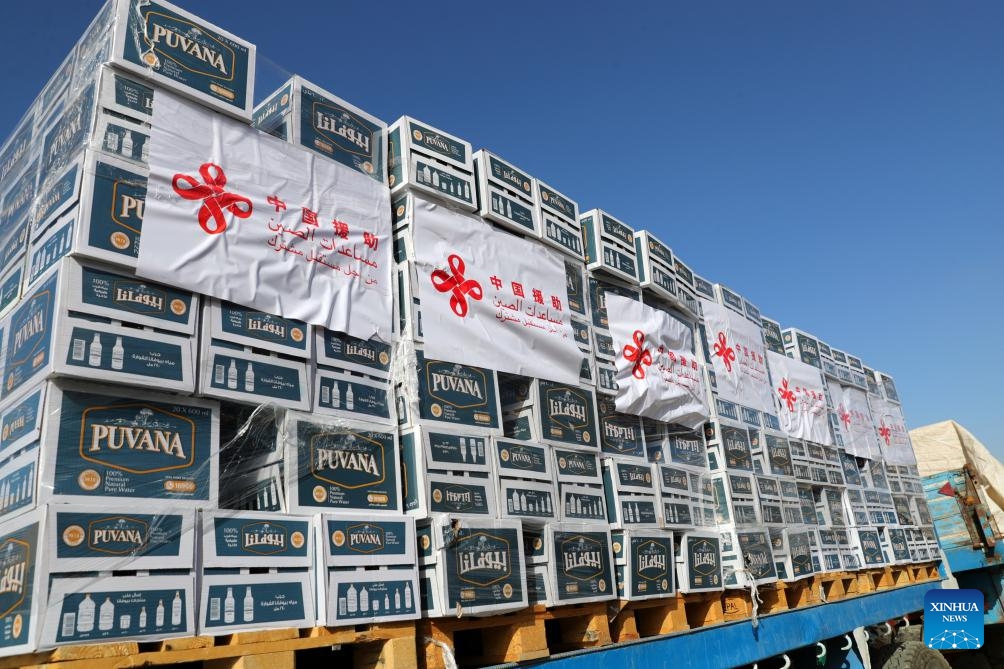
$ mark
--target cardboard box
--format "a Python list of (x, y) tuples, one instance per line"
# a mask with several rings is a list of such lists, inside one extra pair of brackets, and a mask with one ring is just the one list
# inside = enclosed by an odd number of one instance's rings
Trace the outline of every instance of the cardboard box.
[(434, 513), (448, 513), (478, 517), (494, 517), (497, 513), (495, 494), (495, 482), (490, 479), (487, 473), (470, 472), (469, 476), (434, 471), (420, 466), (421, 460), (414, 459), (417, 445), (413, 439), (402, 438), (403, 500), (405, 512), (416, 517), (426, 517)]
[(418, 568), (414, 565), (371, 570), (353, 569), (329, 569), (327, 575), (327, 597), (324, 607), (318, 609), (318, 623), (328, 626), (340, 626), (370, 623), (378, 623), (417, 619), (420, 615), (420, 603), (415, 595), (419, 592)]
[(156, 508), (158, 503), (180, 509), (213, 506), (217, 503), (219, 408), (216, 402), (139, 391), (132, 388), (125, 398), (120, 388), (66, 381), (51, 382), (46, 389), (41, 438), (41, 470), (38, 478), (38, 502), (81, 503), (111, 503), (115, 500), (143, 499), (147, 508)]
[(810, 524), (816, 522), (814, 517), (807, 521), (804, 516), (802, 501), (799, 494), (798, 484), (793, 477), (778, 477), (782, 498), (782, 511), (787, 525), (800, 525), (809, 522)]
[(787, 523), (782, 508), (782, 499), (779, 479), (765, 475), (756, 475), (757, 497), (759, 501), (762, 524), (769, 526), (783, 526)]
[(893, 378), (884, 372), (876, 371), (875, 376), (876, 380), (880, 383), (885, 397), (889, 401), (898, 404), (901, 402)]
[(768, 350), (781, 355), (785, 355), (785, 350), (784, 343), (781, 331), (780, 323), (766, 317), (761, 317), (761, 326), (765, 345)]
[[(204, 326), (200, 335), (198, 393), (203, 396), (241, 401), (253, 404), (267, 403), (294, 410), (309, 410), (311, 406), (311, 382), (309, 366), (301, 351), (296, 358), (287, 354), (285, 345), (272, 345), (266, 333), (259, 340), (246, 327), (243, 334), (221, 339), (215, 338), (214, 334), (223, 328), (217, 326), (223, 318), (219, 306), (203, 305)], [(254, 321), (268, 328), (265, 313), (224, 306), (229, 318), (239, 318), (246, 323)], [(287, 328), (280, 318), (270, 322), (278, 331)]]
[(285, 479), (281, 462), (277, 463), (269, 463), (249, 469), (242, 469), (220, 478), (219, 507), (224, 509), (286, 513), (288, 509), (286, 498)]
[(600, 277), (589, 274), (588, 281), (590, 316), (594, 327), (609, 331), (609, 324), (605, 300), (607, 294), (611, 293), (636, 300), (641, 300), (640, 290), (622, 282), (611, 280), (605, 277)]
[[(319, 619), (332, 623), (340, 617), (354, 619), (370, 614), (386, 620), (385, 616), (405, 615), (397, 619), (417, 618), (417, 585), (408, 575), (409, 570), (416, 570), (416, 530), (414, 520), (408, 517), (386, 517), (377, 519), (364, 515), (325, 514), (315, 518), (318, 554), (316, 563), (323, 566), (323, 573), (318, 574), (316, 596)], [(390, 585), (368, 586), (366, 610), (362, 610), (360, 585), (356, 586), (356, 605), (349, 611), (350, 592), (348, 587), (354, 574), (359, 576), (378, 574), (377, 582), (399, 579), (403, 582)], [(389, 571), (352, 571), (357, 567), (392, 567)], [(388, 600), (372, 606), (374, 592), (384, 593)]]
[(54, 580), (50, 588), (40, 648), (85, 643), (105, 643), (116, 640), (157, 641), (174, 637), (189, 637), (196, 634), (194, 580), (192, 575), (165, 575), (155, 576), (62, 578)]
[(616, 411), (614, 397), (601, 396), (596, 398), (601, 450), (605, 454), (623, 457), (634, 457), (646, 460), (646, 448), (640, 416), (619, 413)]
[[(12, 597), (5, 617), (0, 653), (7, 654), (37, 647), (49, 648), (70, 643), (157, 639), (175, 636), (192, 636), (195, 632), (193, 610), (194, 512), (127, 514), (102, 508), (49, 505), (2, 525), (0, 547), (4, 555), (4, 574), (21, 574), (11, 581), (7, 596)], [(156, 573), (144, 576), (111, 576), (111, 571), (131, 562), (134, 555), (140, 568), (158, 567), (177, 570), (172, 575)]]
[(608, 330), (597, 328), (592, 328), (593, 342), (592, 348), (594, 352), (594, 356), (596, 360), (613, 364), (619, 353), (614, 344), (613, 338)]
[(618, 598), (623, 601), (637, 601), (667, 597), (675, 594), (675, 553), (672, 533), (655, 530), (627, 530), (612, 532), (612, 538), (618, 589)]
[(460, 613), (466, 616), (492, 615), (521, 609), (527, 607), (526, 570), (521, 522), (513, 520), (498, 520), (464, 521), (459, 527), (455, 527), (451, 515), (438, 518), (434, 527), (434, 541), (439, 555), (434, 567), (429, 568), (437, 573), (432, 587), (438, 591), (433, 608), (426, 611), (430, 617)]
[(788, 439), (780, 434), (773, 433), (768, 431), (764, 435), (765, 453), (769, 471), (774, 476), (794, 477), (794, 469), (791, 456), (791, 452)]
[(203, 325), (213, 339), (253, 348), (266, 349), (271, 352), (309, 360), (312, 353), (310, 331), (310, 326), (304, 322), (273, 315), (232, 303), (208, 297), (204, 300), (203, 317)]
[(602, 479), (598, 455), (594, 452), (554, 447), (548, 449), (555, 462), (554, 479), (560, 484), (602, 485)]
[(253, 103), (256, 46), (169, 3), (157, 0), (147, 3), (136, 0), (118, 0), (106, 5), (78, 44), (78, 71), (86, 71), (85, 65), (92, 61), (110, 60), (116, 66), (216, 110), (246, 121), (250, 121)]
[(821, 369), (821, 364), (818, 339), (811, 335), (795, 328), (787, 328), (782, 331), (782, 338), (786, 355), (791, 353), (793, 358), (800, 360), (805, 363)]
[(540, 564), (527, 567), (527, 584), (528, 606), (553, 606), (555, 603), (551, 590), (551, 585), (548, 576), (548, 569), (546, 565)]
[(39, 449), (37, 443), (8, 459), (0, 467), (0, 521), (4, 522), (36, 508), (40, 492), (37, 485), (37, 480), (39, 473)]
[(51, 574), (90, 572), (192, 570), (195, 563), (196, 514), (195, 509), (130, 512), (112, 505), (48, 504), (44, 523), (45, 549), (45, 568)]
[(586, 265), (588, 270), (606, 273), (631, 285), (638, 285), (638, 266), (634, 238), (634, 230), (625, 224), (599, 209), (593, 209), (581, 215), (579, 220), (582, 232)]
[[(313, 556), (313, 533), (310, 519), (266, 513), (203, 511), (201, 515), (201, 568), (199, 576), (199, 634), (218, 635), (252, 630), (314, 626), (315, 608), (313, 594), (314, 579), (311, 567)], [(250, 569), (267, 569), (269, 573), (250, 573)]]
[(722, 524), (732, 524), (745, 527), (753, 526), (762, 524), (757, 496), (757, 492), (753, 474), (733, 471), (712, 473), (711, 480), (715, 499), (717, 523)]
[(392, 426), (397, 424), (396, 406), (393, 388), (389, 381), (378, 381), (347, 373), (342, 373), (318, 367), (314, 369), (313, 411), (318, 414), (327, 415), (354, 420), (363, 420)]
[(514, 413), (533, 406), (537, 402), (536, 393), (536, 387), (531, 378), (513, 374), (499, 372), (497, 376), (498, 380), (500, 402), (503, 412)]
[(531, 441), (538, 440), (539, 436), (537, 432), (537, 421), (534, 417), (534, 411), (531, 407), (517, 413), (503, 415), (503, 426), (502, 435), (506, 438), (521, 441)]
[(654, 479), (652, 465), (631, 459), (611, 458), (603, 458), (601, 461), (609, 524), (614, 529), (625, 529), (629, 527), (647, 528), (658, 528), (660, 524), (656, 494), (658, 489)]
[(479, 215), (488, 221), (527, 237), (536, 239), (541, 237), (537, 195), (533, 178), (510, 163), (485, 149), (481, 149), (474, 154), (473, 159), (475, 179), (478, 189)]
[(906, 530), (902, 528), (889, 526), (882, 528), (881, 539), (883, 543), (885, 552), (888, 556), (890, 564), (907, 564), (912, 562), (911, 554), (907, 542)]
[(537, 565), (546, 564), (548, 556), (546, 546), (544, 540), (544, 526), (540, 525), (523, 523), (524, 550), (524, 560), (527, 565)]
[(713, 471), (721, 469), (750, 472), (754, 471), (751, 447), (749, 435), (746, 427), (737, 421), (724, 418), (719, 418), (705, 425), (705, 434), (708, 450), (709, 468)]
[[(86, 271), (72, 261), (66, 261), (39, 282), (12, 313), (7, 331), (3, 401), (9, 401), (37, 382), (52, 375), (73, 376), (183, 392), (194, 391), (193, 339), (188, 335), (168, 331), (164, 328), (194, 327), (197, 298), (190, 294), (108, 272)], [(151, 301), (164, 306), (151, 309), (146, 303)], [(115, 284), (123, 289), (124, 299), (114, 288)], [(143, 329), (123, 325), (142, 325)]]
[(564, 384), (538, 379), (536, 383), (539, 402), (534, 412), (537, 422), (541, 441), (546, 444), (563, 447), (567, 446), (598, 449), (599, 445), (596, 414), (594, 403), (594, 390), (585, 387)]
[[(38, 153), (34, 151), (36, 140), (36, 116), (39, 102), (35, 101), (28, 109), (19, 121), (9, 136), (5, 139), (0, 147), (0, 192), (7, 192), (11, 185), (16, 181), (29, 169)], [(46, 92), (43, 88), (43, 94), (39, 95), (40, 100)], [(67, 82), (63, 80), (61, 85), (65, 86)], [(68, 60), (72, 60), (72, 54)]]
[(392, 353), (392, 346), (376, 339), (364, 340), (342, 333), (315, 326), (314, 331), (315, 362), (319, 365), (345, 371), (349, 371), (380, 379), (389, 379)]
[(491, 472), (492, 444), (488, 437), (471, 433), (462, 428), (443, 426), (407, 428), (401, 431), (402, 457), (403, 461), (416, 472), (438, 471), (443, 472), (481, 472), (485, 474)]
[[(570, 309), (576, 314), (583, 317), (589, 316), (588, 303), (589, 298), (585, 267), (582, 262), (565, 258), (564, 262), (566, 275), (567, 302)], [(577, 342), (585, 338), (580, 335), (576, 335)]]
[(577, 203), (538, 179), (533, 179), (537, 198), (537, 217), (541, 227), (541, 240), (578, 261), (583, 260), (583, 251), (581, 229), (579, 222), (579, 211)]
[(595, 359), (593, 364), (595, 374), (597, 395), (601, 394), (611, 396), (615, 396), (618, 388), (616, 380), (616, 370), (615, 365)]
[(861, 564), (867, 568), (887, 565), (888, 561), (883, 551), (881, 541), (881, 535), (878, 529), (871, 527), (852, 528), (850, 536), (852, 546), (861, 558)]
[(524, 525), (543, 525), (557, 520), (560, 514), (555, 486), (551, 481), (534, 481), (501, 477), (497, 481), (499, 493), (496, 499), (498, 506), (497, 514), (500, 518), (517, 519), (522, 520)]
[(884, 392), (878, 381), (875, 371), (866, 366), (863, 373), (864, 373), (868, 394), (877, 397), (885, 397)]
[[(493, 473), (497, 477), (525, 479), (553, 483), (554, 479), (552, 449), (534, 444), (496, 437), (491, 439), (489, 446)], [(586, 468), (590, 462), (595, 466), (595, 455), (571, 452), (571, 456), (577, 465)], [(568, 464), (568, 457), (563, 456), (562, 460), (567, 468)]]
[(471, 145), (467, 142), (403, 115), (388, 130), (388, 181), (392, 194), (407, 190), (424, 193), (445, 201), (465, 211), (477, 212), (478, 206)]
[(653, 425), (654, 421), (644, 420), (646, 448), (649, 461), (679, 465), (700, 470), (706, 470), (708, 466), (707, 448), (703, 432), (698, 430), (676, 430), (656, 436), (651, 432), (649, 426)]
[(729, 535), (729, 540), (723, 539), (722, 550), (722, 575), (725, 588), (748, 588), (752, 585), (761, 585), (776, 582), (777, 576), (769, 535), (765, 529), (737, 529), (726, 527), (722, 529), (722, 537)]
[(39, 560), (40, 550), (45, 544), (43, 533), (44, 510), (39, 509), (0, 526), (0, 552), (3, 556), (2, 567), (5, 575), (9, 573), (19, 577), (11, 579), (3, 594), (3, 614), (0, 619), (0, 655), (6, 656), (30, 652), (37, 649), (46, 606), (46, 595), (48, 581), (43, 562)]
[(483, 368), (429, 359), (419, 350), (417, 354), (416, 384), (418, 397), (405, 395), (411, 405), (412, 422), (416, 424), (450, 424), (472, 429), (482, 434), (498, 434), (501, 427), (501, 412), (498, 399), (497, 382), (494, 371)]
[(550, 552), (548, 570), (552, 595), (555, 601), (562, 603), (579, 603), (614, 599), (617, 595), (611, 546), (610, 530), (602, 525), (579, 523), (557, 523), (546, 527), (546, 542)]
[(638, 275), (640, 287), (651, 291), (660, 297), (675, 303), (677, 299), (677, 294), (674, 257), (671, 249), (646, 230), (636, 231), (634, 236), (636, 252), (638, 260)]
[(560, 483), (559, 488), (560, 512), (559, 520), (563, 521), (584, 522), (599, 522), (606, 523), (608, 518), (605, 497), (605, 490), (603, 486), (595, 485), (579, 485)]
[(7, 272), (22, 259), (31, 221), (30, 214), (35, 194), (35, 185), (37, 174), (37, 161), (31, 164), (21, 177), (17, 178), (0, 197), (0, 220), (3, 224), (0, 235), (3, 239), (3, 246), (0, 255), (0, 271)]
[[(789, 581), (796, 581), (813, 575), (814, 571), (812, 562), (811, 547), (808, 530), (804, 528), (771, 528), (770, 535), (772, 546), (780, 550), (775, 550), (775, 564), (779, 579)], [(784, 578), (780, 578), (783, 572)]]
[(697, 297), (711, 301), (716, 301), (716, 298), (714, 290), (714, 284), (710, 281), (699, 275), (691, 273), (692, 281), (692, 288)]
[(681, 304), (684, 308), (693, 318), (698, 319), (702, 316), (702, 310), (696, 295), (692, 290), (678, 283), (678, 297)]
[(251, 124), (258, 129), (291, 143), (300, 145), (386, 184), (387, 177), (386, 158), (387, 123), (296, 75), (254, 108)]
[(758, 327), (762, 327), (762, 316), (758, 307), (757, 307), (745, 298), (743, 298), (744, 311), (747, 318)]
[(721, 591), (723, 587), (721, 553), (721, 540), (718, 531), (692, 530), (681, 534), (677, 546), (677, 590), (685, 593)]
[[(656, 470), (659, 480), (659, 504), (662, 527), (670, 529), (689, 529), (704, 524), (704, 507), (713, 508), (713, 498), (706, 498), (705, 494), (706, 482), (709, 486), (711, 482), (706, 472), (699, 470), (693, 470), (675, 465), (662, 465), (656, 465)], [(713, 487), (709, 492), (713, 495)]]
[(713, 287), (716, 301), (723, 306), (742, 316), (745, 316), (745, 310), (743, 302), (743, 297), (722, 284), (716, 283)]
[(383, 425), (358, 421), (335, 420), (308, 414), (288, 412), (282, 428), (282, 436), (285, 446), (285, 484), (290, 512), (310, 514), (322, 511), (347, 511), (351, 513), (362, 511), (378, 515), (399, 514), (403, 511), (399, 483), (400, 477), (396, 430)]

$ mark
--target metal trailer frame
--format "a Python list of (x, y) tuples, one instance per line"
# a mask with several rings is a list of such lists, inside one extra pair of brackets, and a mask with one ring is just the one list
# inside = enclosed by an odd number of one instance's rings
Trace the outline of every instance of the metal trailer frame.
[[(803, 658), (811, 653), (813, 658), (819, 651), (818, 641), (824, 643), (826, 650), (826, 667), (856, 669), (864, 667), (854, 644), (849, 644), (847, 637), (854, 629), (893, 620), (924, 609), (924, 596), (929, 590), (942, 587), (939, 580), (856, 596), (842, 600), (761, 616), (755, 628), (750, 619), (723, 623), (667, 635), (620, 643), (599, 648), (554, 655), (542, 660), (520, 663), (520, 667), (540, 667), (544, 669), (607, 669), (611, 667), (643, 667), (647, 669), (672, 669), (686, 665), (688, 659), (695, 666), (714, 668), (738, 667), (760, 662), (763, 669), (765, 660), (787, 653)], [(792, 667), (806, 666), (793, 658)]]

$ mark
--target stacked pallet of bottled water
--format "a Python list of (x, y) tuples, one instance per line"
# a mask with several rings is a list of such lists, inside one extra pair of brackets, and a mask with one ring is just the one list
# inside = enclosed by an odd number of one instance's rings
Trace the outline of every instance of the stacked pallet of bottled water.
[[(0, 149), (0, 339), (3, 343), (0, 394), (0, 546), (6, 572), (19, 573), (0, 624), (0, 655), (66, 644), (401, 620), (426, 616), (499, 614), (532, 605), (647, 599), (801, 578), (817, 572), (931, 559), (936, 547), (893, 379), (801, 331), (781, 328), (739, 293), (696, 274), (663, 240), (600, 208), (582, 212), (575, 200), (499, 155), (409, 116), (388, 124), (297, 75), (254, 106), (255, 46), (164, 1), (111, 0), (99, 13)], [(394, 332), (389, 341), (366, 339), (137, 276), (157, 101), (170, 94), (258, 129), (310, 156), (375, 181), (390, 199)], [(423, 266), (430, 212), (447, 212), (488, 246), (513, 240), (557, 271), (559, 287), (541, 291), (535, 276), (492, 276), (500, 321), (511, 315), (509, 300), (555, 331), (545, 309), (568, 314), (578, 378), (548, 379), (546, 360), (504, 372), (486, 367), (462, 341), (444, 355), (422, 326), (423, 299), (439, 298), (459, 315), (483, 290), (464, 283), (463, 258), (450, 256), (447, 268)], [(618, 340), (621, 299), (685, 332), (676, 359), (706, 387), (707, 420), (687, 423), (624, 410), (623, 361), (643, 364), (644, 340)], [(826, 430), (807, 437), (782, 419), (791, 396), (822, 412)], [(770, 352), (811, 366), (819, 377), (789, 389)], [(762, 391), (757, 402), (734, 384), (734, 368)]]

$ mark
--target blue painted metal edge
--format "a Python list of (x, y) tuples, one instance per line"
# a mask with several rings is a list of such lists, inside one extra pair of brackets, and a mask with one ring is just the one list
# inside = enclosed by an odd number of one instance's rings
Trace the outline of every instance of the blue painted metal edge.
[(924, 596), (929, 590), (942, 587), (939, 581), (890, 589), (825, 604), (811, 606), (761, 617), (755, 631), (750, 620), (725, 623), (678, 633), (552, 656), (546, 659), (524, 662), (519, 666), (539, 666), (546, 665), (546, 669), (605, 669), (609, 667), (644, 667), (648, 669), (679, 667), (682, 662), (699, 662), (702, 667), (731, 667), (748, 664), (824, 640), (840, 636), (858, 627), (893, 619), (924, 608)]

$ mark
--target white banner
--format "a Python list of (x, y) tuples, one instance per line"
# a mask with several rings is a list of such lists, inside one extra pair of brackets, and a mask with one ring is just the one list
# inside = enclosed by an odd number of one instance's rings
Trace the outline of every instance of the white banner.
[(876, 459), (881, 457), (881, 452), (876, 436), (876, 432), (868, 404), (866, 393), (859, 389), (834, 383), (830, 390), (835, 394), (832, 398), (837, 405), (837, 415), (841, 422), (845, 439), (844, 447), (847, 452), (858, 457), (870, 459)]
[(421, 307), (425, 357), (455, 362), (564, 383), (578, 383), (584, 355), (575, 343), (567, 301), (566, 276), (562, 256), (544, 246), (495, 229), (479, 219), (415, 197), (413, 226), (418, 291)]
[(777, 413), (781, 427), (789, 436), (826, 445), (833, 445), (834, 441), (829, 428), (827, 410), (822, 378), (819, 371), (816, 367), (771, 351), (767, 351), (767, 357)]
[(900, 407), (883, 399), (872, 395), (868, 395), (868, 401), (880, 445), (887, 463), (897, 465), (913, 465), (917, 463), (916, 458)]
[(615, 362), (617, 389), (615, 405), (618, 412), (644, 416), (660, 421), (677, 423), (692, 428), (700, 426), (709, 416), (701, 366), (697, 355), (693, 354), (693, 336), (690, 328), (665, 312), (651, 308), (636, 300), (608, 293), (605, 300), (610, 330), (617, 355)]
[(716, 377), (718, 393), (723, 399), (762, 411), (773, 412), (774, 407), (766, 363), (766, 351), (759, 328), (745, 318), (716, 303), (701, 299), (706, 330), (707, 343)]
[(365, 339), (375, 336), (390, 342), (392, 317), (392, 242), (388, 188), (361, 173), (158, 90), (154, 105), (149, 157), (150, 174), (136, 274), (283, 317), (302, 320)]

